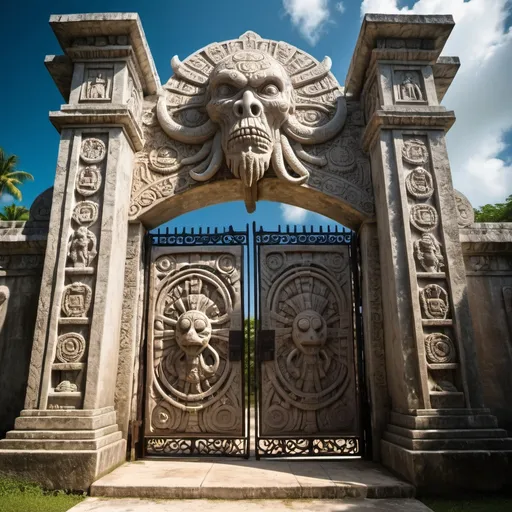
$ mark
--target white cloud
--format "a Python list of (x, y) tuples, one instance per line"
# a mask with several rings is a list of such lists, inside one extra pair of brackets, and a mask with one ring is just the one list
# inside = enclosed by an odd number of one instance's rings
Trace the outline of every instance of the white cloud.
[(307, 210), (294, 206), (285, 204), (281, 204), (280, 207), (283, 218), (286, 223), (291, 223), (300, 224), (304, 222), (309, 213)]
[(503, 202), (506, 196), (512, 193), (512, 162), (500, 158), (500, 153), (506, 149), (504, 138), (506, 132), (512, 129), (512, 102), (510, 92), (512, 81), (512, 67), (510, 59), (512, 52), (512, 32), (506, 28), (507, 17), (510, 13), (510, 3), (506, 0), (419, 0), (410, 8), (399, 8), (396, 0), (363, 0), (360, 12), (435, 14), (448, 13), (453, 15), (456, 25), (442, 54), (457, 56), (461, 58), (461, 68), (443, 101), (446, 107), (455, 111), (458, 120), (447, 136), (447, 141), (455, 187), (467, 195), (474, 207), (488, 203)]
[(297, 26), (302, 35), (313, 47), (317, 42), (325, 25), (329, 18), (328, 0), (283, 0), (283, 6), (286, 12), (290, 17), (293, 25)]
[(14, 197), (7, 193), (2, 193), (0, 196), (0, 203), (5, 204), (11, 204), (15, 201)]
[(336, 10), (341, 14), (343, 14), (344, 13), (346, 9), (344, 3), (340, 1), (341, 2), (337, 2), (335, 5)]

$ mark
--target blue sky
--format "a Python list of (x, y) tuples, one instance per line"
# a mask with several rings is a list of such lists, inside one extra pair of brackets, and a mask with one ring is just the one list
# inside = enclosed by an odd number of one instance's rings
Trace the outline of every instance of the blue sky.
[[(510, 73), (502, 68), (510, 67), (509, 4), (504, 0), (426, 0), (402, 2), (391, 0), (338, 1), (326, 0), (260, 0), (253, 2), (238, 0), (158, 1), (78, 0), (5, 2), (1, 10), (4, 23), (0, 34), (2, 51), (0, 57), (3, 79), (0, 86), (3, 122), (0, 131), (0, 144), (7, 152), (19, 155), (21, 169), (31, 172), (36, 180), (23, 186), (23, 204), (28, 206), (38, 194), (53, 184), (59, 136), (48, 120), (48, 111), (59, 109), (63, 101), (43, 63), (45, 55), (62, 53), (48, 24), (50, 14), (116, 11), (138, 12), (162, 82), (166, 82), (171, 73), (170, 58), (176, 54), (183, 58), (211, 42), (235, 38), (248, 30), (254, 30), (264, 37), (286, 41), (305, 50), (318, 59), (327, 55), (332, 58), (334, 74), (342, 85), (360, 27), (362, 11), (379, 11), (452, 12), (461, 20), (454, 33), (453, 49), (463, 55), (473, 43), (475, 48), (466, 60), (466, 73), (460, 73), (453, 98), (447, 95), (445, 103), (455, 109), (462, 126), (448, 142), (456, 186), (470, 198), (474, 205), (502, 200), (512, 192), (511, 141), (512, 114), (510, 88), (512, 76), (502, 76), (508, 83), (501, 101), (486, 99), (487, 103), (479, 104), (475, 94), (497, 87), (495, 73)], [(316, 214), (306, 214), (274, 203), (260, 202), (255, 215), (247, 215), (242, 202), (216, 206), (190, 213), (175, 220), (172, 225), (204, 226), (232, 224), (239, 227), (254, 220), (270, 229), (287, 220), (317, 225), (328, 222)], [(468, 122), (480, 127), (482, 134), (469, 131)], [(478, 33), (471, 29), (473, 21), (481, 27)], [(478, 139), (480, 146), (470, 140), (472, 136)], [(489, 76), (482, 75), (482, 68)], [(504, 65), (507, 54), (508, 66)]]

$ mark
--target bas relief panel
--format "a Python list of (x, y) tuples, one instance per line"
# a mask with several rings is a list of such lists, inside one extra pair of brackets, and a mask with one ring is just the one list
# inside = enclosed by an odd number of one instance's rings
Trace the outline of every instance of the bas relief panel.
[(241, 437), (243, 430), (242, 388), (241, 362), (229, 360), (229, 330), (241, 330), (240, 281), (241, 252), (237, 249), (223, 249), (216, 252), (157, 254), (152, 265), (153, 294), (150, 306), (149, 360), (153, 363), (148, 365), (149, 396), (147, 400), (147, 416), (150, 420), (146, 428), (146, 435), (172, 436), (217, 435), (229, 434)]
[(263, 248), (260, 259), (261, 281), (262, 329), (275, 331), (275, 343), (274, 358), (261, 363), (261, 436), (279, 435), (312, 436), (357, 433), (358, 421), (354, 356), (350, 271), (348, 247), (316, 248), (267, 246)]
[(145, 98), (142, 118), (144, 127), (145, 147), (136, 157), (130, 214), (135, 219), (164, 199), (207, 181), (234, 178), (240, 180), (247, 209), (253, 212), (258, 197), (257, 182), (265, 176), (275, 177), (297, 185), (305, 185), (343, 199), (365, 216), (373, 215), (373, 201), (368, 157), (362, 152), (360, 141), (363, 129), (363, 116), (358, 102), (346, 101), (341, 89), (330, 70), (330, 58), (319, 62), (296, 48), (285, 43), (263, 39), (249, 31), (236, 40), (212, 44), (181, 62), (176, 56), (172, 60), (173, 75), (163, 87), (158, 96)]

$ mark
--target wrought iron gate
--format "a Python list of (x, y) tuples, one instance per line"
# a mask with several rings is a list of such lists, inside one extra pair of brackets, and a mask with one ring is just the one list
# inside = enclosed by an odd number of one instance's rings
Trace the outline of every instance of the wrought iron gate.
[(360, 314), (357, 285), (357, 267), (354, 233), (350, 231), (320, 232), (268, 232), (261, 230), (254, 232), (255, 259), (257, 266), (256, 291), (258, 291), (256, 316), (259, 327), (256, 340), (257, 414), (256, 427), (256, 457), (343, 455), (362, 455), (362, 429), (359, 404), (360, 388), (357, 363), (360, 359), (355, 341), (359, 338)]
[[(250, 456), (250, 397), (255, 396), (256, 419), (254, 448), (256, 457), (344, 455), (361, 456), (364, 450), (361, 414), (362, 375), (361, 328), (355, 234), (349, 230), (268, 232), (254, 228), (251, 241), (248, 230), (237, 232), (230, 228), (222, 232), (158, 232), (149, 234), (146, 387), (144, 422), (144, 455), (150, 457), (214, 455)], [(244, 321), (244, 310), (254, 317), (256, 337), (252, 339), (250, 322)], [(250, 241), (253, 248), (254, 266), (250, 267)], [(250, 375), (253, 362), (256, 375)], [(251, 280), (256, 284), (251, 295)]]
[(210, 232), (157, 233), (151, 235), (152, 246), (150, 254), (148, 328), (147, 337), (147, 378), (145, 408), (144, 445), (145, 456), (222, 455), (248, 456), (245, 397), (243, 328), (244, 294), (243, 286), (244, 258), (248, 241), (248, 233), (229, 230), (222, 233)]

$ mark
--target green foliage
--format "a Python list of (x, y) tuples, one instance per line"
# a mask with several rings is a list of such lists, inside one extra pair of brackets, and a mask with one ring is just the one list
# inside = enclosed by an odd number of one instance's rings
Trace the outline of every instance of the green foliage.
[(423, 502), (435, 512), (510, 512), (512, 509), (512, 498), (506, 498), (483, 496), (481, 497), (475, 497), (471, 499), (453, 499), (449, 500), (441, 499), (422, 499)]
[[(245, 331), (244, 341), (245, 345), (244, 349), (245, 359), (244, 369), (245, 375), (245, 383), (246, 395), (248, 394), (249, 384), (249, 377), (251, 384), (251, 404), (254, 405), (254, 398), (255, 389), (254, 385), (255, 381), (255, 357), (254, 348), (256, 328), (256, 322), (254, 318), (245, 319), (244, 327)], [(252, 344), (249, 347), (249, 336)]]
[(36, 484), (29, 482), (4, 477), (0, 477), (0, 510), (3, 512), (26, 512), (30, 511), (45, 512), (64, 512), (76, 505), (84, 499), (85, 495), (70, 494), (65, 491), (46, 491)]
[(4, 212), (0, 212), (0, 220), (5, 221), (23, 221), (28, 220), (29, 216), (29, 211), (26, 207), (13, 204), (12, 205), (4, 206), (3, 211)]
[(512, 195), (507, 197), (504, 203), (488, 204), (475, 209), (475, 222), (512, 222)]
[(17, 169), (18, 160), (16, 155), (7, 155), (1, 147), (0, 149), (0, 196), (5, 192), (11, 195), (18, 200), (22, 200), (22, 194), (18, 187), (26, 181), (35, 179), (31, 174)]

